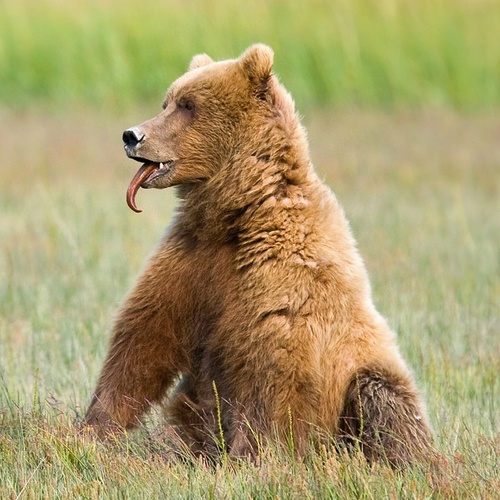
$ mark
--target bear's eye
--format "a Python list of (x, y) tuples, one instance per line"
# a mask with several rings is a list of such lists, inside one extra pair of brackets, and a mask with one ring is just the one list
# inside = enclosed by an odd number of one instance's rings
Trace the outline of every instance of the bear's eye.
[(195, 105), (193, 101), (188, 99), (182, 99), (178, 104), (179, 108), (184, 109), (188, 111), (194, 111), (195, 107)]

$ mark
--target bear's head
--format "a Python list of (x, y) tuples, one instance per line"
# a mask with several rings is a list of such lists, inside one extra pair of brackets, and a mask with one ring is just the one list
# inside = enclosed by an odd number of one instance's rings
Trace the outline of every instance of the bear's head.
[(164, 188), (175, 185), (192, 185), (209, 180), (223, 167), (237, 162), (242, 155), (251, 154), (260, 131), (265, 135), (265, 125), (276, 112), (277, 93), (281, 91), (287, 95), (272, 74), (273, 52), (268, 46), (257, 44), (247, 49), (238, 59), (215, 62), (207, 55), (198, 55), (193, 58), (187, 72), (173, 83), (168, 91), (160, 114), (144, 123), (127, 129), (123, 134), (124, 147), (128, 157), (143, 164), (131, 182), (127, 194), (127, 202), (133, 210), (138, 211), (134, 199), (139, 188)]

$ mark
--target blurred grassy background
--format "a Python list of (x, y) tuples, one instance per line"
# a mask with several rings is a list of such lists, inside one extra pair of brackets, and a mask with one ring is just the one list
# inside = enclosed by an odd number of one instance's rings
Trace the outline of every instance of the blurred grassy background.
[(192, 55), (205, 51), (215, 59), (235, 57), (250, 44), (259, 41), (270, 44), (276, 50), (276, 69), (301, 106), (318, 105), (388, 107), (451, 107), (463, 110), (485, 109), (500, 104), (500, 69), (498, 34), (500, 30), (500, 2), (492, 0), (312, 0), (300, 2), (285, 0), (255, 0), (249, 3), (226, 0), (187, 1), (125, 0), (119, 1), (75, 0), (17, 0), (0, 4), (0, 104), (30, 106), (34, 100), (60, 104), (77, 103), (120, 107), (158, 101), (168, 84), (185, 70)]

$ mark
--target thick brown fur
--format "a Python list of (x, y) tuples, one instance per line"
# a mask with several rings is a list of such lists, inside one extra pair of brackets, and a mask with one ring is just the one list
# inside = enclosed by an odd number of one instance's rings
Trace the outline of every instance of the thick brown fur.
[(85, 422), (103, 434), (136, 426), (152, 403), (165, 401), (168, 422), (196, 454), (214, 454), (222, 441), (232, 457), (257, 453), (257, 441), (270, 438), (286, 442), (292, 434), (295, 450), (304, 454), (315, 432), (359, 444), (369, 459), (386, 459), (393, 464), (403, 464), (427, 449), (430, 437), (426, 413), (391, 330), (373, 306), (368, 278), (342, 209), (332, 192), (320, 181), (309, 160), (307, 140), (291, 98), (272, 73), (273, 52), (263, 44), (250, 47), (240, 58), (214, 63), (207, 55), (195, 56), (188, 72), (170, 86), (162, 113), (135, 128), (141, 141), (127, 150), (132, 158), (173, 165), (167, 174), (146, 180), (142, 187), (177, 187), (180, 203), (177, 214), (116, 317), (110, 348)]

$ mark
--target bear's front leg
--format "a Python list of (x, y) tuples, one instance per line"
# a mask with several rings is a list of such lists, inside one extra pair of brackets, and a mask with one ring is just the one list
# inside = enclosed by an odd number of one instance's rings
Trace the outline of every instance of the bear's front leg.
[(162, 398), (167, 388), (186, 364), (186, 355), (174, 331), (174, 322), (171, 316), (171, 304), (174, 297), (164, 298), (155, 292), (156, 288), (146, 272), (126, 301), (115, 323), (109, 350), (90, 405), (85, 417), (85, 424), (94, 428), (101, 437), (120, 430), (132, 428), (138, 424), (140, 418), (151, 405)]

